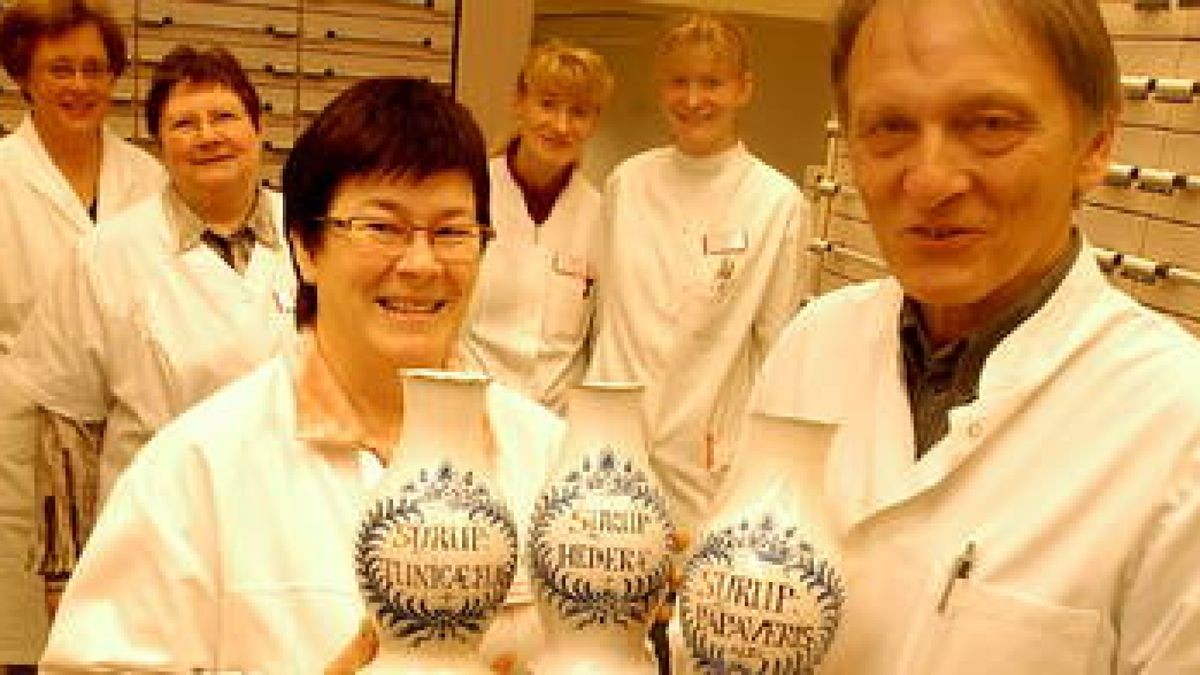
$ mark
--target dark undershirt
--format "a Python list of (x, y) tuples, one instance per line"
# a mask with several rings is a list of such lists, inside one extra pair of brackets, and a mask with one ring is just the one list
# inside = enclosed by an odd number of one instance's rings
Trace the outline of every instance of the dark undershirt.
[(505, 153), (508, 170), (521, 192), (529, 215), (536, 225), (542, 225), (548, 220), (555, 204), (568, 185), (575, 169), (575, 164), (570, 165), (564, 169), (558, 177), (544, 188), (532, 185), (523, 180), (515, 168), (515, 160), (519, 139), (514, 139), (508, 146)]
[(1072, 231), (1070, 244), (1061, 256), (1038, 282), (991, 322), (972, 334), (937, 348), (932, 342), (917, 302), (906, 296), (902, 305), (899, 325), (901, 346), (916, 449), (916, 459), (920, 458), (949, 431), (948, 415), (951, 409), (971, 403), (978, 397), (978, 386), (986, 360), (1003, 339), (1045, 305), (1068, 273), (1082, 246), (1081, 238), (1077, 232)]

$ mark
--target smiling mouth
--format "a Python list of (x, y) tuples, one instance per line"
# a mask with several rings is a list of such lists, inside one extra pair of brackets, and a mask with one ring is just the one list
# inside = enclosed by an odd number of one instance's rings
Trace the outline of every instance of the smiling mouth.
[(941, 240), (966, 235), (978, 234), (978, 231), (967, 228), (957, 227), (923, 227), (908, 227), (908, 232), (913, 235), (926, 239)]
[(408, 314), (422, 314), (433, 315), (441, 311), (447, 306), (448, 302), (444, 300), (424, 301), (403, 300), (391, 298), (378, 298), (375, 302), (380, 307), (388, 312)]

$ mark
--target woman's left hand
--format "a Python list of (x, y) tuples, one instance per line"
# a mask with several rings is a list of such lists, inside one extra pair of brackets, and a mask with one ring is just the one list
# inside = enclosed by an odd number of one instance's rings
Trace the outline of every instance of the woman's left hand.
[[(379, 641), (373, 623), (368, 617), (364, 617), (358, 632), (336, 658), (325, 668), (324, 675), (351, 675), (369, 664), (377, 655), (379, 648)], [(498, 675), (510, 675), (514, 672), (516, 658), (509, 653), (495, 659), (491, 664), (491, 669)]]
[(351, 675), (370, 663), (375, 657), (379, 648), (379, 641), (372, 622), (369, 617), (364, 617), (360, 625), (359, 631), (337, 657), (325, 669), (325, 675)]

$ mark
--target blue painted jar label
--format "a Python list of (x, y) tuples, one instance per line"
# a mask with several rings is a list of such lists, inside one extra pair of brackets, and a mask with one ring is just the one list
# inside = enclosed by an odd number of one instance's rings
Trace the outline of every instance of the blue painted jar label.
[(364, 599), (382, 627), (416, 647), (429, 640), (473, 642), (481, 636), (489, 620), (503, 602), (515, 574), (517, 558), (517, 529), (506, 504), (470, 471), (460, 472), (446, 463), (435, 470), (424, 470), (393, 493), (377, 497), (360, 523), (355, 546), (356, 570)]
[(778, 675), (809, 672), (822, 660), (836, 632), (846, 594), (838, 570), (816, 550), (797, 528), (779, 526), (769, 515), (754, 522), (744, 521), (708, 534), (687, 565), (679, 605), (682, 633), (694, 666), (702, 673), (743, 673), (759, 675)]
[(549, 484), (535, 507), (530, 537), (533, 577), (540, 595), (576, 628), (598, 625), (619, 626), (644, 623), (665, 589), (669, 558), (669, 538), (672, 530), (663, 493), (643, 471), (609, 447), (584, 457), (578, 467)]

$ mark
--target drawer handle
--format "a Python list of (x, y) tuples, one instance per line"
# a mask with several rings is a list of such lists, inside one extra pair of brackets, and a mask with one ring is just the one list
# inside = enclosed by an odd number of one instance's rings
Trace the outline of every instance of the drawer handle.
[(816, 183), (815, 188), (818, 195), (824, 197), (833, 197), (842, 192), (842, 184), (831, 178), (822, 176)]
[(169, 15), (164, 15), (157, 18), (138, 18), (138, 23), (143, 26), (161, 28), (174, 25), (175, 21), (173, 17)]
[(1153, 78), (1146, 76), (1121, 76), (1120, 81), (1121, 87), (1125, 98), (1129, 100), (1147, 100), (1155, 83)]
[(1102, 269), (1109, 274), (1115, 274), (1123, 278), (1147, 285), (1155, 285), (1162, 281), (1169, 281), (1200, 286), (1200, 273), (1171, 263), (1152, 260), (1117, 251), (1094, 246), (1093, 251)]
[(1137, 178), (1137, 188), (1143, 191), (1163, 195), (1171, 195), (1176, 189), (1177, 174), (1171, 171), (1147, 168), (1139, 168)]
[(887, 271), (887, 264), (882, 260), (849, 247), (825, 239), (813, 238), (807, 246), (808, 251), (821, 255), (833, 254), (853, 260), (883, 272)]
[(1133, 5), (1135, 10), (1169, 10), (1171, 5), (1170, 0), (1134, 0)]
[(1191, 175), (1167, 170), (1141, 167), (1125, 164), (1109, 164), (1103, 183), (1105, 186), (1117, 188), (1135, 188), (1146, 192), (1163, 195), (1170, 195), (1179, 190), (1193, 191), (1200, 190), (1200, 175)]
[(1133, 165), (1121, 164), (1110, 164), (1107, 171), (1104, 181), (1104, 185), (1111, 187), (1129, 188), (1133, 185), (1139, 174), (1139, 168)]
[(282, 38), (296, 38), (299, 34), (297, 28), (282, 28), (271, 24), (265, 25), (265, 32), (270, 36)]
[(1154, 80), (1153, 91), (1155, 99), (1170, 103), (1193, 103), (1197, 91), (1196, 80), (1176, 78), (1158, 78)]
[(1165, 103), (1192, 103), (1200, 91), (1200, 87), (1195, 80), (1179, 78), (1159, 78), (1135, 75), (1121, 76), (1120, 84), (1125, 99), (1145, 101), (1152, 97), (1154, 100)]

